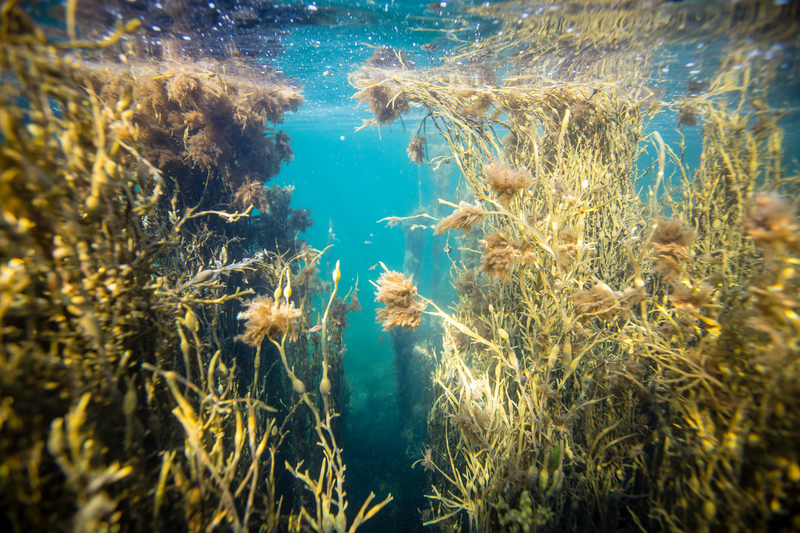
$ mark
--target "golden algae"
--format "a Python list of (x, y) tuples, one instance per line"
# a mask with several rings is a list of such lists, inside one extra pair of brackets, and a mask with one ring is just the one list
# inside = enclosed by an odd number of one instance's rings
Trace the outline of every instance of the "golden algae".
[(417, 135), (410, 142), (407, 149), (407, 155), (412, 162), (419, 164), (425, 160), (425, 153), (426, 137)]
[[(375, 49), (373, 55), (368, 61), (368, 67), (362, 73), (361, 81), (363, 88), (356, 95), (360, 102), (367, 104), (379, 124), (390, 124), (410, 109), (408, 99), (392, 80), (393, 73), (402, 71), (413, 70), (415, 65), (404, 52), (397, 51), (390, 47), (380, 47)], [(419, 148), (415, 148), (409, 153), (413, 153), (415, 157), (419, 158)]]
[(297, 320), (302, 314), (301, 310), (295, 308), (292, 302), (280, 301), (274, 301), (270, 296), (256, 297), (248, 303), (245, 310), (240, 313), (237, 318), (246, 320), (245, 331), (238, 339), (254, 347), (259, 346), (265, 337), (273, 337), (286, 333), (293, 339), (296, 335), (295, 329)]
[[(296, 239), (295, 233), (311, 224), (307, 212), (290, 208), (291, 189), (263, 186), (291, 156), (288, 136), (269, 127), (301, 103), (300, 92), (275, 76), (268, 85), (234, 60), (225, 62), (189, 60), (152, 64), (123, 49), (138, 24), (122, 23), (105, 39), (95, 39), (81, 27), (75, 2), (68, 2), (68, 38), (53, 41), (11, 0), (0, 11), (0, 136), (0, 254), (0, 498), (7, 522), (17, 531), (60, 530), (286, 530), (288, 524), (316, 531), (353, 531), (392, 498), (345, 516), (344, 461), (336, 440), (336, 413), (341, 411), (346, 392), (341, 357), (346, 313), (358, 309), (354, 290), (344, 300), (335, 298), (340, 275), (337, 267), (332, 286), (319, 282), (314, 269), (322, 254)], [(323, 317), (322, 341), (312, 338), (312, 295), (318, 292), (332, 293)], [(260, 328), (240, 326), (237, 316), (269, 315)], [(223, 136), (240, 143), (223, 153), (213, 147)], [(260, 367), (286, 361), (286, 373), (270, 374)], [(321, 479), (309, 479), (302, 464), (328, 473)], [(234, 340), (241, 331), (256, 350)], [(318, 387), (321, 396), (310, 397), (304, 387)], [(243, 299), (254, 294), (264, 295), (245, 306)]]
[[(662, 530), (745, 531), (790, 530), (798, 524), (795, 444), (800, 434), (800, 414), (790, 405), (799, 390), (797, 240), (798, 177), (784, 153), (781, 109), (772, 108), (769, 92), (783, 58), (756, 50), (782, 39), (797, 47), (797, 7), (752, 1), (712, 11), (605, 2), (563, 2), (533, 16), (525, 4), (512, 2), (467, 8), (505, 21), (502, 34), (463, 45), (431, 69), (393, 70), (389, 84), (422, 113), (429, 143), (438, 130), (477, 201), (473, 209), (463, 190), (446, 202), (457, 211), (440, 221), (435, 232), (468, 228), (483, 235), (483, 250), (470, 250), (472, 266), (455, 265), (459, 302), (451, 312), (425, 311), (442, 322), (443, 340), (431, 380), (438, 393), (428, 417), (428, 447), (422, 460), (431, 482), (426, 524), (445, 530), (496, 531), (658, 531)], [(689, 80), (687, 92), (670, 103), (653, 87), (672, 43), (719, 38), (724, 31), (730, 37), (708, 82)], [(668, 146), (650, 124), (662, 112), (678, 112), (682, 128), (701, 125), (702, 152), (694, 169), (685, 160), (685, 140)], [(499, 166), (530, 171), (524, 185), (505, 195), (491, 175)], [(469, 62), (498, 73), (469, 85), (459, 72)], [(356, 89), (380, 82), (368, 64), (350, 77)], [(480, 270), (473, 267), (476, 255), (483, 255)]]
[(383, 303), (386, 307), (378, 310), (378, 321), (384, 323), (384, 331), (400, 325), (405, 329), (415, 329), (419, 327), (422, 316), (422, 312), (426, 306), (419, 298), (417, 288), (413, 285), (412, 278), (407, 278), (399, 272), (386, 270), (381, 276), (377, 284), (376, 301)]
[(459, 230), (463, 229), (466, 233), (470, 233), (473, 225), (481, 221), (485, 213), (479, 205), (473, 205), (460, 201), (454, 212), (440, 221), (434, 228), (434, 234), (441, 234), (451, 230)]

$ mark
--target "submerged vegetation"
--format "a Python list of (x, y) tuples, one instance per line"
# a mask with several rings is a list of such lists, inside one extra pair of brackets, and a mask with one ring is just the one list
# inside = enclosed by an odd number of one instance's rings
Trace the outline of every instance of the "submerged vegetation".
[(419, 327), (423, 312), (426, 306), (418, 295), (417, 287), (413, 285), (411, 278), (407, 278), (399, 272), (386, 270), (381, 276), (377, 284), (378, 289), (375, 300), (384, 304), (386, 308), (378, 309), (377, 314), (378, 321), (383, 322), (384, 331), (401, 325), (404, 329), (415, 329)]
[[(434, 233), (461, 230), (483, 233), (482, 250), (462, 247), (461, 262), (452, 264), (460, 300), (451, 312), (423, 311), (441, 321), (443, 341), (432, 380), (438, 395), (428, 415), (428, 441), (421, 460), (432, 486), (423, 520), (442, 531), (787, 531), (800, 529), (800, 414), (795, 401), (800, 391), (800, 300), (798, 203), (800, 176), (784, 155), (782, 109), (772, 108), (770, 89), (796, 76), (798, 6), (749, 1), (693, 11), (676, 6), (652, 7), (596, 1), (565, 4), (528, 18), (525, 3), (484, 4), (470, 9), (504, 21), (502, 34), (461, 46), (437, 66), (412, 70), (402, 63), (379, 67), (368, 61), (350, 80), (383, 125), (403, 111), (378, 96), (378, 86), (423, 111), (421, 130), (429, 141), (435, 129), (448, 144), (461, 173), (452, 214), (439, 222)], [(714, 74), (670, 103), (652, 87), (669, 44), (722, 37), (728, 38)], [(668, 145), (650, 124), (663, 110), (677, 109), (681, 128), (677, 142)], [(684, 131), (695, 123), (701, 126), (702, 152), (694, 167), (687, 162)], [(463, 74), (468, 64), (491, 71), (478, 83)], [(379, 283), (378, 300), (385, 301), (386, 273)], [(793, 72), (779, 80), (781, 60)]]
[[(392, 334), (403, 437), (431, 484), (421, 522), (437, 531), (800, 531), (800, 247), (800, 171), (785, 138), (783, 98), (797, 88), (800, 7), (795, 3), (748, 0), (721, 5), (674, 5), (660, 2), (558, 1), (546, 9), (512, 1), (459, 6), (459, 20), (488, 20), (474, 40), (443, 24), (444, 39), (421, 47), (428, 57), (381, 45), (349, 79), (378, 127), (395, 125), (417, 107), (424, 113), (406, 151), (415, 169), (453, 164), (461, 173), (452, 193), (442, 179), (434, 185), (441, 204), (386, 221), (405, 224), (405, 274), (385, 267), (376, 283), (377, 319)], [(356, 507), (348, 500), (341, 432), (349, 395), (342, 362), (348, 314), (361, 311), (357, 285), (344, 292), (341, 266), (328, 249), (316, 250), (299, 237), (312, 223), (309, 211), (291, 207), (293, 188), (268, 184), (293, 157), (290, 135), (276, 127), (303, 103), (301, 88), (264, 64), (258, 39), (219, 46), (212, 30), (223, 12), (239, 37), (269, 25), (279, 33), (282, 17), (296, 24), (333, 23), (333, 8), (269, 4), (164, 2), (63, 3), (64, 27), (45, 29), (16, 0), (5, 0), (0, 11), (0, 522), (11, 531), (237, 531), (353, 533), (394, 500), (371, 493)], [(447, 311), (419, 292), (426, 230), (446, 244), (435, 248), (433, 276), (447, 259), (459, 301)], [(674, 87), (667, 72), (688, 45), (698, 59), (709, 48), (714, 60)], [(418, 447), (423, 424), (417, 408), (429, 401), (426, 443)], [(422, 337), (429, 317), (435, 340)], [(451, 7), (430, 5), (432, 17)]]
[[(265, 185), (292, 156), (289, 136), (273, 127), (302, 102), (299, 90), (271, 71), (258, 76), (237, 58), (225, 61), (170, 57), (155, 63), (124, 48), (134, 38), (138, 22), (126, 22), (102, 40), (85, 36), (75, 22), (75, 2), (67, 2), (67, 37), (51, 40), (15, 1), (6, 1), (0, 11), (0, 255), (0, 501), (5, 529), (17, 531), (199, 531), (226, 530), (353, 532), (393, 498), (347, 511), (344, 459), (339, 445), (337, 416), (345, 407), (347, 390), (341, 361), (346, 313), (359, 310), (355, 289), (339, 298), (339, 264), (330, 282), (318, 280), (316, 266), (324, 254), (296, 237), (312, 223), (306, 211), (290, 208), (291, 189)], [(315, 314), (315, 301), (328, 305)]]

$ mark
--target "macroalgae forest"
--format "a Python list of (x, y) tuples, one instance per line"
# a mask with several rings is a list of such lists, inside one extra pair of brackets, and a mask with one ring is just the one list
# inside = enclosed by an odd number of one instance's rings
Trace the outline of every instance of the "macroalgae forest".
[(204, 532), (791, 532), (800, 527), (800, 1), (557, 0), (537, 4), (522, 1), (350, 2), (1, 0), (0, 19), (0, 526), (3, 531)]

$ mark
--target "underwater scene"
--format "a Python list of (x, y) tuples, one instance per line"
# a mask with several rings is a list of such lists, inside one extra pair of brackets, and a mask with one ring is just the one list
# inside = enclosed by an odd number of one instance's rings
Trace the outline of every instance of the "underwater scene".
[(800, 532), (800, 0), (564, 0), (534, 1), (279, 0), (0, 0), (0, 530), (19, 532), (565, 532)]

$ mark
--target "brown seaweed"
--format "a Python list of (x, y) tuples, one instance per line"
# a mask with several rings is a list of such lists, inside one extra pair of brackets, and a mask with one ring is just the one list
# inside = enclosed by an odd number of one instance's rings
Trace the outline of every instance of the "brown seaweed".
[(246, 309), (238, 314), (237, 319), (245, 321), (245, 331), (236, 338), (251, 346), (256, 347), (260, 346), (264, 338), (278, 339), (282, 334), (288, 334), (290, 339), (294, 341), (298, 320), (302, 314), (301, 310), (294, 307), (293, 302), (277, 301), (268, 296), (258, 296), (246, 304)]
[(511, 169), (508, 165), (499, 161), (495, 160), (486, 164), (485, 168), (486, 172), (486, 179), (488, 184), (498, 197), (498, 201), (503, 205), (507, 206), (518, 191), (530, 187), (533, 183), (533, 178), (529, 170), (523, 167), (516, 170)]
[(477, 204), (474, 205), (461, 201), (453, 213), (439, 222), (435, 227), (434, 231), (434, 235), (441, 234), (451, 230), (463, 230), (467, 233), (470, 233), (473, 225), (481, 221), (485, 213), (481, 207)]
[(422, 316), (422, 312), (427, 305), (419, 298), (417, 289), (413, 284), (411, 279), (398, 272), (386, 270), (378, 280), (375, 301), (383, 303), (386, 307), (377, 311), (377, 322), (383, 322), (385, 332), (395, 326), (402, 326), (403, 329), (415, 329), (419, 327)]

